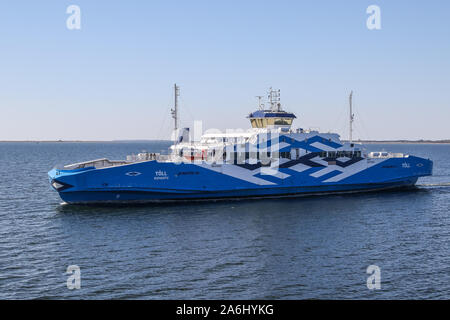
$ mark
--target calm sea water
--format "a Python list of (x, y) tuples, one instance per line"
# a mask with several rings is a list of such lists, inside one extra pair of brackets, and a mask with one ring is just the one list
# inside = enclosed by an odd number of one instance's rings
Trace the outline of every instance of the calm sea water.
[[(436, 299), (450, 298), (450, 201), (450, 145), (410, 144), (368, 145), (368, 150), (383, 150), (409, 153), (433, 159), (435, 163), (434, 176), (421, 179), (417, 190), (408, 191), (268, 200), (253, 200), (125, 207), (90, 207), (62, 205), (57, 193), (51, 190), (46, 174), (53, 166), (104, 157), (119, 159), (140, 150), (159, 151), (169, 145), (163, 142), (139, 143), (0, 143), (0, 299), (24, 299), (44, 298), (67, 299), (107, 299), (112, 298), (135, 299), (188, 299), (193, 298), (224, 299), (300, 299), (304, 298), (347, 299), (427, 298)], [(367, 267), (374, 264), (381, 268), (381, 290), (371, 291), (366, 287)], [(66, 286), (67, 277), (66, 270), (69, 265), (78, 265), (81, 269), (81, 290), (69, 290)]]

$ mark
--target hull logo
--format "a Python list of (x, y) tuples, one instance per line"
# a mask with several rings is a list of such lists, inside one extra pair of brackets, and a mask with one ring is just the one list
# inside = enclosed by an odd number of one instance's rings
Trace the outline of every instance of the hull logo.
[(154, 180), (168, 180), (169, 178), (166, 172), (167, 171), (157, 170), (159, 171), (155, 171), (155, 175)]
[(410, 164), (406, 162), (404, 162), (403, 164), (402, 162), (402, 167), (405, 168), (410, 168)]
[(137, 176), (141, 174), (140, 172), (127, 172), (126, 175), (131, 176)]

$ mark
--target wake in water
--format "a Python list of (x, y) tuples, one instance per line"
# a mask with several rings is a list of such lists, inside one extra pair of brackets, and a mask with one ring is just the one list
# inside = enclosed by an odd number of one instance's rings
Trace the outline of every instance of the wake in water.
[(450, 182), (444, 182), (442, 183), (432, 183), (418, 184), (415, 186), (420, 187), (450, 187)]
[(424, 189), (441, 189), (447, 190), (450, 186), (450, 182), (440, 182), (438, 183), (426, 183), (416, 184), (416, 187)]

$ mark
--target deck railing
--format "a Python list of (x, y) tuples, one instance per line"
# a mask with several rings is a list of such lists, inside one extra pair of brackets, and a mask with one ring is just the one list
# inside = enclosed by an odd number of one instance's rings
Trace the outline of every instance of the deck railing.
[(77, 163), (64, 166), (64, 169), (69, 170), (91, 167), (100, 168), (117, 166), (126, 164), (130, 163), (128, 161), (120, 160), (111, 160), (104, 158), (100, 159)]

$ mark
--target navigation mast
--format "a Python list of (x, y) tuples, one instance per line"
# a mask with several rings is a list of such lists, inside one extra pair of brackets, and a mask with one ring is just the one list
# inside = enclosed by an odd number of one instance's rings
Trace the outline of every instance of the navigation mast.
[(352, 111), (352, 100), (353, 92), (352, 90), (349, 96), (349, 141), (351, 145), (352, 143), (352, 136), (353, 130), (352, 126), (354, 119), (354, 115)]
[(180, 94), (180, 88), (175, 83), (174, 86), (174, 107), (175, 108), (171, 109), (172, 118), (174, 119), (174, 130), (177, 130), (178, 128), (178, 98)]
[(269, 91), (269, 96), (268, 94), (269, 101), (271, 105), (271, 110), (274, 111), (279, 111), (281, 110), (280, 95), (280, 90), (274, 90), (273, 91), (272, 86)]

